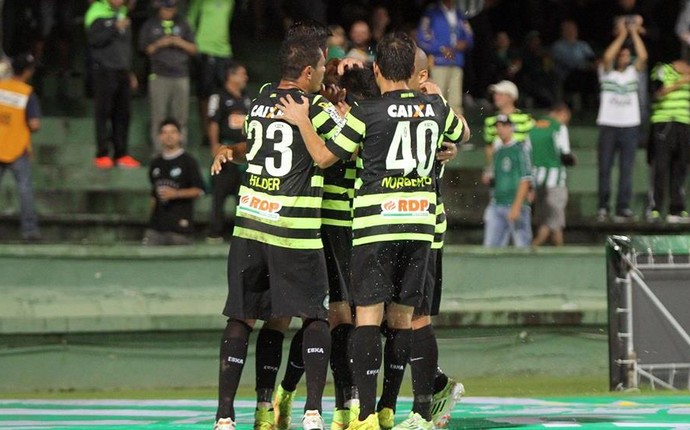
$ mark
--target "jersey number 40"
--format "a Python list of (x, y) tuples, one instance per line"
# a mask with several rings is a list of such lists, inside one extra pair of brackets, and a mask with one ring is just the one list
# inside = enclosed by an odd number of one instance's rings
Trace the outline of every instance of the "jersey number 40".
[(410, 121), (402, 121), (398, 123), (390, 146), (386, 158), (386, 170), (402, 170), (404, 176), (409, 175), (415, 168), (419, 177), (429, 176), (433, 165), (436, 148), (438, 144), (439, 128), (437, 122), (429, 120), (424, 120), (416, 126), (414, 143), (412, 137)]

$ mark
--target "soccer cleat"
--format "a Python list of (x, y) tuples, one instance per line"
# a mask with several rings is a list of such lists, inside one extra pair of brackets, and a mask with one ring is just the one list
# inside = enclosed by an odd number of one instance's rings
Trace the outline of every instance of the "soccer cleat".
[(93, 162), (94, 166), (100, 169), (109, 169), (115, 166), (111, 158), (107, 156), (103, 156), (101, 157), (96, 157)]
[(216, 421), (214, 425), (213, 430), (235, 430), (236, 426), (235, 422), (230, 418), (221, 418)]
[(350, 409), (340, 409), (336, 408), (333, 413), (333, 416), (331, 426), (331, 430), (344, 430), (348, 428), (350, 421)]
[(295, 391), (290, 392), (283, 389), (282, 385), (279, 384), (274, 397), (273, 406), (273, 410), (275, 418), (275, 426), (277, 430), (289, 430), (291, 422), (292, 405), (295, 395)]
[(410, 412), (408, 418), (396, 426), (393, 427), (393, 430), (433, 430), (435, 429), (433, 420), (428, 421), (423, 418), (419, 413)]
[(388, 430), (392, 429), (394, 426), (394, 419), (395, 411), (390, 408), (385, 407), (377, 412), (379, 425), (381, 429)]
[(433, 395), (431, 410), (432, 418), (435, 427), (439, 428), (443, 428), (447, 427), (451, 412), (454, 406), (459, 400), (465, 391), (463, 384), (455, 381), (449, 378), (448, 382), (443, 390)]
[(635, 221), (635, 216), (633, 211), (629, 209), (622, 209), (617, 211), (613, 219), (615, 223), (623, 223)]
[(119, 167), (126, 168), (137, 168), (141, 165), (139, 161), (128, 155), (119, 158), (115, 160), (115, 164)]
[(324, 421), (320, 414), (318, 410), (306, 410), (302, 419), (302, 424), (303, 430), (324, 430)]
[(349, 404), (346, 403), (346, 406), (349, 406), (349, 412), (350, 410), (349, 418), (349, 422), (351, 423), (356, 420), (358, 420), (360, 410), (360, 406), (359, 399), (357, 398), (353, 398), (348, 402)]
[(268, 407), (263, 406), (259, 406), (255, 411), (254, 418), (254, 423), (253, 430), (275, 430), (275, 424), (274, 411)]
[(667, 215), (666, 219), (668, 223), (686, 223), (690, 222), (690, 216), (687, 211), (683, 211), (676, 213)]
[(380, 430), (378, 419), (376, 414), (370, 414), (365, 420), (361, 421), (356, 417), (350, 423), (348, 430)]
[(652, 210), (647, 213), (647, 221), (653, 223), (657, 223), (661, 221), (661, 213), (657, 210)]
[(599, 208), (597, 211), (597, 221), (600, 222), (604, 222), (608, 220), (608, 210), (605, 208)]

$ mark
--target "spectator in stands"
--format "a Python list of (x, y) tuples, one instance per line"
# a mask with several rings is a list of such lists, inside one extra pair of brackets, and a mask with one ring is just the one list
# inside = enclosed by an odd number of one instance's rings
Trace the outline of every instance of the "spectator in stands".
[(457, 114), (462, 114), (463, 78), (463, 73), (466, 52), (473, 47), (473, 35), (470, 25), (464, 18), (463, 14), (456, 6), (452, 0), (439, 0), (426, 9), (419, 24), (417, 35), (417, 43), (428, 55), (433, 57), (434, 68), (433, 73), (434, 82), (441, 88), (443, 95)]
[(345, 56), (348, 58), (352, 58), (364, 62), (373, 62), (374, 56), (371, 46), (371, 34), (368, 22), (361, 20), (355, 22), (350, 26), (349, 36), (351, 43), (351, 47)]
[[(243, 130), (244, 123), (252, 100), (244, 93), (248, 80), (247, 69), (240, 63), (232, 62), (227, 66), (225, 87), (220, 93), (212, 95), (209, 102), (210, 127), (209, 134), (212, 156), (216, 155), (222, 146), (229, 146), (235, 151), (240, 143), (247, 142)], [(212, 205), (209, 230), (207, 242), (212, 243), (222, 243), (225, 224), (224, 208), (227, 197), (232, 196), (237, 196), (247, 164), (240, 165), (227, 162), (220, 173), (211, 177)]]
[(540, 35), (538, 31), (533, 31), (527, 34), (521, 56), (522, 60), (522, 67), (518, 76), (518, 85), (525, 96), (532, 101), (535, 106), (541, 108), (550, 106), (554, 104), (556, 97), (556, 90), (554, 87), (555, 78), (553, 70), (553, 61), (547, 50), (543, 48)]
[[(574, 93), (578, 94), (582, 103), (586, 102), (588, 97), (595, 93), (597, 84), (595, 70), (595, 53), (587, 42), (579, 39), (577, 24), (572, 20), (564, 20), (561, 25), (561, 38), (552, 45), (552, 56), (554, 60), (556, 74), (563, 94)], [(577, 111), (582, 107), (578, 106)]]
[(685, 207), (684, 185), (687, 174), (687, 165), (690, 158), (690, 81), (690, 65), (684, 60), (676, 60), (670, 63), (658, 63), (651, 72), (651, 83), (653, 98), (651, 121), (652, 133), (648, 148), (648, 161), (653, 177), (647, 218), (653, 222), (659, 221), (664, 204), (665, 190), (668, 183), (670, 199), (666, 220), (671, 223), (690, 222), (690, 217)]
[(543, 245), (549, 238), (554, 246), (562, 246), (564, 242), (563, 235), (563, 229), (565, 225), (565, 210), (568, 199), (568, 191), (566, 185), (566, 171), (565, 166), (571, 166), (575, 164), (575, 157), (571, 154), (568, 130), (567, 126), (571, 117), (571, 111), (565, 103), (560, 102), (555, 104), (551, 107), (548, 115), (536, 120), (535, 126), (530, 132), (530, 140), (532, 148), (533, 175), (536, 188), (535, 205), (535, 218), (538, 231), (532, 243), (534, 247)]
[(71, 29), (74, 19), (73, 9), (74, 5), (72, 1), (44, 0), (33, 1), (33, 11), (38, 21), (37, 39), (34, 41), (33, 52), (36, 59), (37, 69), (33, 80), (38, 94), (42, 94), (42, 82), (45, 71), (44, 49), (47, 43), (54, 42), (53, 51), (58, 53), (58, 79), (57, 92), (59, 101), (69, 96), (67, 76), (71, 67), (71, 56), (72, 34)]
[(194, 200), (203, 194), (204, 187), (197, 162), (193, 157), (185, 152), (181, 145), (182, 141), (181, 126), (177, 121), (172, 119), (166, 119), (160, 124), (159, 137), (162, 153), (151, 161), (149, 169), (149, 179), (152, 186), (152, 211), (149, 226), (144, 235), (143, 244), (155, 246), (162, 245), (183, 245), (191, 243), (192, 239)]
[[(135, 76), (131, 73), (132, 59), (132, 39), (131, 22), (127, 15), (128, 10), (124, 0), (99, 0), (93, 2), (86, 13), (85, 20), (86, 33), (92, 60), (97, 148), (94, 164), (97, 168), (106, 169), (116, 166), (126, 168), (138, 168), (141, 164), (128, 154), (128, 135), (130, 116), (130, 96), (131, 88), (137, 85)], [(109, 142), (114, 146), (113, 158), (110, 157)], [(110, 123), (112, 134), (108, 134), (108, 123)]]
[(682, 58), (688, 60), (690, 56), (690, 0), (686, 0), (681, 13), (678, 15), (675, 27), (675, 32), (682, 44)]
[(486, 167), (482, 177), (482, 182), (488, 186), (492, 181), (494, 169), (493, 164), (493, 154), (496, 148), (501, 146), (501, 140), (498, 135), (496, 123), (499, 116), (504, 115), (508, 116), (513, 128), (512, 139), (519, 143), (527, 142), (525, 148), (529, 149), (529, 132), (534, 125), (534, 120), (530, 114), (522, 112), (516, 106), (519, 95), (517, 86), (512, 81), (505, 80), (489, 86), (489, 90), (493, 95), (493, 99), (496, 110), (496, 114), (485, 118), (483, 133), (485, 144)]
[[(639, 140), (641, 116), (638, 92), (641, 71), (646, 67), (647, 51), (639, 33), (639, 22), (619, 20), (616, 25), (616, 37), (606, 50), (599, 66), (599, 78), (601, 86), (600, 106), (597, 121), (599, 128), (598, 153), (599, 179), (597, 220), (602, 221), (607, 220), (609, 213), (610, 185), (611, 168), (614, 162), (615, 152), (619, 153), (619, 176), (614, 221), (623, 222), (634, 220), (634, 214), (630, 208), (633, 172), (636, 150)], [(635, 57), (626, 42), (629, 37), (632, 42)]]
[(198, 60), (196, 87), (197, 91), (200, 120), (202, 128), (202, 145), (209, 145), (208, 131), (209, 127), (208, 106), (209, 97), (224, 86), (225, 78), (225, 71), (228, 63), (232, 57), (232, 48), (230, 38), (230, 24), (234, 10), (235, 0), (191, 0), (187, 15), (189, 23), (195, 31), (196, 44), (199, 53)]
[(20, 205), (20, 217), (22, 236), (25, 241), (37, 241), (41, 239), (34, 203), (31, 175), (31, 133), (38, 131), (40, 127), (40, 107), (38, 98), (34, 92), (32, 87), (28, 84), (35, 70), (34, 58), (28, 54), (23, 54), (15, 57), (12, 61), (13, 75), (9, 78), (0, 81), (0, 134), (0, 181), (7, 170), (12, 172), (16, 181)]
[(531, 174), (530, 157), (523, 143), (516, 141), (513, 135), (513, 125), (508, 115), (501, 114), (497, 116), (495, 124), (498, 137), (501, 143), (494, 155), (494, 169), (495, 187), (491, 201), (484, 214), (484, 247), (507, 247), (512, 236), (513, 244), (517, 247), (530, 247), (532, 239), (530, 207), (527, 199), (532, 179)]
[(189, 72), (190, 57), (196, 54), (196, 47), (191, 29), (186, 20), (177, 14), (177, 0), (157, 0), (158, 12), (144, 23), (139, 35), (139, 49), (147, 55), (150, 61), (149, 90), (151, 117), (151, 142), (159, 149), (157, 140), (159, 125), (163, 119), (170, 117), (178, 121), (181, 125), (183, 139), (186, 143), (188, 118), (190, 85)]
[(330, 34), (329, 34), (327, 42), (327, 48), (328, 52), (327, 56), (327, 60), (330, 60), (334, 58), (340, 59), (345, 57), (346, 53), (345, 50), (347, 42), (347, 38), (344, 29), (339, 25), (330, 25), (328, 28)]
[(522, 60), (518, 51), (513, 47), (508, 32), (501, 31), (496, 34), (494, 41), (493, 49), (490, 61), (490, 65), (488, 73), (492, 76), (490, 82), (494, 83), (503, 80), (515, 80), (516, 75), (520, 70), (522, 66)]
[(389, 31), (389, 27), (391, 23), (390, 15), (388, 10), (384, 5), (373, 6), (370, 17), (372, 38), (371, 36), (372, 44), (371, 51), (375, 52), (376, 45), (383, 37)]

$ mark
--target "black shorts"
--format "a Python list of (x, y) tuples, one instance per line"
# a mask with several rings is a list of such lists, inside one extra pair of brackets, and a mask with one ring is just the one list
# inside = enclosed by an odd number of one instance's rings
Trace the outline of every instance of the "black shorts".
[(197, 71), (196, 88), (197, 96), (201, 98), (208, 98), (220, 89), (224, 87), (226, 79), (226, 68), (230, 60), (227, 58), (210, 56), (212, 55), (202, 54), (197, 59)]
[(351, 296), (355, 305), (362, 306), (392, 302), (403, 305), (415, 307), (420, 306), (424, 293), (425, 281), (431, 243), (422, 241), (391, 241), (389, 242), (377, 242), (353, 247), (351, 266)]
[(443, 248), (431, 249), (429, 256), (429, 260), (427, 268), (427, 273), (423, 299), (420, 305), (414, 309), (414, 316), (434, 316), (439, 314), (442, 291), (442, 284), (443, 276), (442, 272)]
[(243, 238), (233, 237), (228, 258), (228, 294), (223, 314), (230, 318), (243, 319), (259, 319), (264, 320), (281, 317), (296, 317), (320, 319), (326, 319), (328, 315), (328, 289), (325, 257), (322, 249), (312, 250), (282, 248)]
[(350, 262), (352, 254), (352, 229), (348, 227), (326, 225), (322, 225), (321, 230), (328, 275), (329, 295), (331, 303), (346, 301), (350, 301), (349, 290), (350, 280)]

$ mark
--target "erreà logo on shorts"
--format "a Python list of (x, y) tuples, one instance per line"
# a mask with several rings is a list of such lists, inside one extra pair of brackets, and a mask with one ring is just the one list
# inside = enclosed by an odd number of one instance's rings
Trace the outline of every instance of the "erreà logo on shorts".
[(257, 217), (275, 221), (280, 218), (279, 212), (282, 207), (281, 202), (274, 201), (254, 195), (249, 194), (247, 195), (243, 195), (240, 199), (238, 210), (251, 214)]
[(430, 203), (428, 199), (424, 198), (395, 198), (387, 200), (381, 204), (382, 212), (381, 211), (382, 216), (399, 217), (421, 217), (428, 216)]

